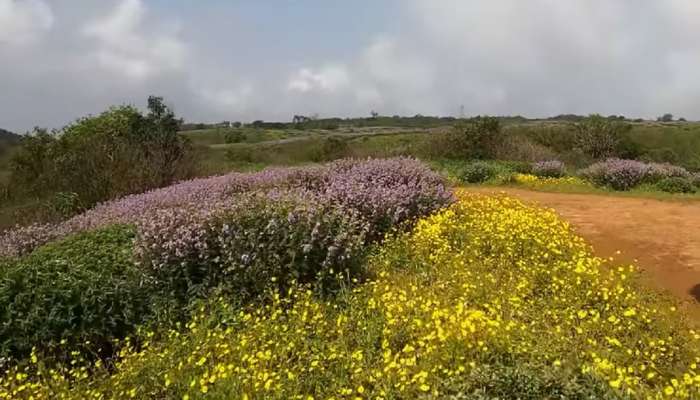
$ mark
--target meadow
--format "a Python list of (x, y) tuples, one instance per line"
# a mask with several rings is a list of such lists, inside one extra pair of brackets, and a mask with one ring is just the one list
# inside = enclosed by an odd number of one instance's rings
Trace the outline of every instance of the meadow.
[[(129, 175), (120, 168), (134, 161), (128, 153), (101, 173), (108, 185), (70, 196), (73, 181), (65, 180), (58, 197), (16, 198), (0, 207), (12, 223), (15, 209), (33, 201), (67, 212), (4, 228), (0, 242), (0, 399), (240, 398), (245, 399), (388, 399), (421, 398), (486, 399), (508, 398), (667, 399), (700, 398), (700, 332), (679, 308), (678, 300), (642, 284), (637, 267), (601, 258), (555, 213), (506, 196), (473, 194), (459, 187), (473, 185), (692, 200), (698, 199), (697, 124), (622, 124), (592, 117), (578, 126), (558, 121), (528, 121), (479, 118), (444, 127), (442, 119), (376, 119), (386, 125), (373, 127), (315, 122), (320, 127), (262, 123), (233, 128), (216, 127), (175, 133), (172, 115), (142, 114), (126, 106), (70, 125), (63, 134), (69, 141), (39, 136), (38, 149), (82, 151), (97, 143), (144, 145), (143, 168), (187, 166), (186, 174), (156, 175)], [(138, 144), (128, 129), (117, 139), (89, 133), (120, 130), (124, 120), (166, 133)], [(174, 165), (151, 155), (175, 151)], [(88, 203), (79, 202), (95, 192), (101, 195)], [(77, 160), (102, 160), (88, 153)], [(54, 178), (48, 172), (36, 176), (46, 181)]]
[[(271, 268), (279, 263), (268, 253), (255, 282), (265, 285), (256, 300), (241, 301), (241, 286), (232, 292), (220, 285), (205, 292), (186, 290), (189, 312), (175, 324), (162, 320), (136, 328), (125, 339), (112, 341), (115, 357), (98, 357), (97, 337), (84, 332), (65, 337), (58, 331), (33, 342), (22, 335), (23, 361), (11, 365), (0, 381), (0, 398), (249, 398), (339, 398), (613, 398), (696, 398), (700, 393), (700, 334), (685, 323), (671, 300), (638, 285), (635, 266), (614, 264), (593, 255), (587, 245), (553, 212), (528, 206), (509, 197), (473, 195), (458, 190), (452, 195), (413, 160), (373, 161), (382, 171), (392, 164), (408, 174), (389, 173), (375, 199), (386, 197), (380, 212), (360, 209), (368, 204), (330, 195), (369, 217), (364, 228), (375, 241), (361, 258), (362, 268), (345, 270), (329, 280), (304, 279), (292, 270)], [(174, 231), (162, 228), (174, 225), (167, 221), (136, 225), (136, 240), (120, 240), (114, 229), (91, 236), (104, 235), (95, 251), (134, 248), (150, 262), (136, 265), (170, 287), (158, 296), (175, 295), (170, 277), (196, 264), (213, 266), (221, 273), (238, 262), (215, 260), (227, 252), (201, 246), (207, 236), (220, 237), (220, 229), (197, 229), (199, 216)], [(61, 243), (40, 247), (28, 256), (40, 259), (64, 246), (62, 263), (73, 262), (68, 243), (96, 238), (68, 236)], [(300, 241), (277, 244), (274, 236), (247, 238), (277, 254), (310, 245)], [(288, 266), (332, 271), (323, 245), (303, 251), (309, 255), (320, 251), (326, 255)], [(425, 207), (396, 220), (396, 200), (406, 198), (407, 189), (415, 203)], [(309, 182), (310, 170), (300, 169), (275, 182)], [(349, 257), (361, 247), (347, 246), (359, 237), (347, 237), (353, 225), (344, 224), (344, 252)], [(319, 228), (318, 223), (285, 228), (307, 237)], [(422, 182), (393, 185), (422, 170)], [(260, 213), (254, 226), (270, 226), (269, 214)], [(218, 283), (246, 279), (232, 271)], [(119, 302), (132, 303), (139, 297), (122, 293)], [(351, 168), (372, 170), (372, 166), (354, 164)], [(321, 237), (334, 238), (321, 228)]]

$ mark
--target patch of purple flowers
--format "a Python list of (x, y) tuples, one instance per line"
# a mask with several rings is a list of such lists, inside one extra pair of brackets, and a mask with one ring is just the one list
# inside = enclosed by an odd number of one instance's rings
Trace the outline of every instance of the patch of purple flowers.
[[(135, 224), (140, 227), (147, 226), (153, 221), (158, 221), (158, 226), (171, 230), (192, 243), (186, 246), (202, 245), (198, 240), (202, 224), (212, 215), (236, 203), (236, 198), (244, 193), (288, 189), (309, 191), (324, 202), (340, 206), (358, 213), (370, 225), (368, 237), (376, 238), (395, 225), (429, 213), (452, 202), (454, 197), (441, 177), (419, 161), (409, 158), (342, 160), (319, 166), (292, 168), (272, 168), (256, 173), (232, 173), (227, 175), (196, 179), (179, 183), (175, 185), (103, 203), (88, 211), (58, 224), (33, 225), (11, 229), (0, 236), (0, 257), (20, 256), (47, 242), (75, 233), (115, 224)], [(173, 248), (166, 249), (176, 254), (183, 249)]]
[(610, 187), (616, 190), (628, 190), (642, 183), (655, 183), (664, 178), (675, 177), (690, 178), (690, 173), (682, 167), (669, 164), (651, 163), (647, 163), (635, 160), (629, 160), (612, 158), (604, 161), (593, 164), (580, 172), (582, 176), (597, 185)]

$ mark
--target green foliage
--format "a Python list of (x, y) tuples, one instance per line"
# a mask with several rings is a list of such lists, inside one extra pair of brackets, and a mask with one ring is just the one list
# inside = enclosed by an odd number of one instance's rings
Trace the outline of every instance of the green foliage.
[(430, 151), (433, 157), (440, 158), (488, 159), (492, 159), (496, 157), (499, 149), (504, 140), (505, 136), (501, 127), (500, 120), (495, 117), (481, 116), (467, 121), (461, 121), (456, 124), (451, 132), (439, 133), (433, 134), (431, 138)]
[(575, 147), (581, 152), (595, 159), (600, 159), (610, 157), (619, 157), (621, 137), (631, 129), (631, 125), (617, 120), (612, 120), (595, 114), (573, 125), (576, 131), (575, 142)]
[(64, 340), (65, 348), (72, 349), (86, 347), (91, 351), (108, 354), (113, 339), (122, 338), (133, 331), (134, 326), (144, 321), (149, 314), (149, 291), (140, 268), (132, 262), (131, 250), (134, 231), (128, 226), (116, 226), (98, 231), (80, 234), (58, 242), (43, 246), (24, 258), (6, 261), (0, 267), (0, 352), (3, 356), (26, 357), (34, 346), (43, 352), (59, 352), (58, 356), (64, 356), (57, 348), (60, 341)]
[(693, 183), (690, 179), (681, 177), (670, 177), (660, 180), (655, 186), (660, 190), (664, 192), (671, 193), (695, 193), (695, 188)]
[(497, 167), (491, 163), (483, 162), (474, 162), (466, 165), (461, 172), (461, 180), (468, 183), (482, 183), (493, 178), (495, 178), (499, 171)]
[(526, 362), (506, 363), (480, 366), (464, 376), (458, 376), (448, 379), (445, 385), (448, 389), (444, 392), (445, 397), (453, 399), (476, 400), (509, 399), (533, 400), (548, 399), (620, 399), (620, 396), (601, 379), (574, 371), (559, 371), (547, 365), (536, 365)]
[(244, 133), (242, 131), (238, 130), (233, 130), (225, 133), (225, 142), (228, 143), (239, 143), (245, 141), (246, 137)]
[(24, 137), (21, 149), (14, 156), (11, 162), (12, 172), (10, 178), (11, 186), (18, 194), (40, 198), (54, 196), (58, 193), (71, 193), (76, 195), (75, 203), (87, 207), (108, 199), (163, 186), (176, 180), (190, 176), (193, 172), (195, 162), (188, 142), (177, 134), (179, 122), (159, 97), (149, 97), (149, 114), (143, 115), (136, 109), (130, 106), (113, 107), (99, 115), (83, 118), (57, 132), (49, 133), (44, 130), (37, 130), (33, 136)]
[(317, 158), (313, 161), (328, 161), (337, 159), (342, 158), (347, 156), (349, 151), (349, 146), (346, 140), (342, 138), (335, 136), (331, 136), (324, 138), (320, 146), (318, 154), (315, 158)]
[(46, 204), (46, 208), (50, 214), (63, 219), (71, 216), (77, 213), (83, 208), (80, 202), (80, 199), (78, 194), (74, 192), (58, 192), (53, 195)]

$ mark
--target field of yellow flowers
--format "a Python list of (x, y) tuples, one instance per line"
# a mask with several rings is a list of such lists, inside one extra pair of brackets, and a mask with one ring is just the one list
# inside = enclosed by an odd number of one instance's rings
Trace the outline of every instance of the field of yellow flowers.
[(19, 398), (46, 399), (202, 399), (392, 399), (437, 398), (470, 399), (511, 398), (530, 399), (553, 398), (603, 399), (608, 398), (700, 398), (700, 334), (686, 326), (672, 304), (635, 284), (635, 267), (614, 265), (593, 255), (587, 245), (552, 211), (527, 206), (513, 198), (459, 193), (456, 204), (418, 222), (411, 232), (390, 236), (368, 261), (372, 277), (331, 297), (319, 296), (301, 286), (282, 296), (271, 294), (268, 303), (240, 308), (221, 299), (204, 302), (186, 328), (140, 332), (112, 364), (86, 363), (79, 354), (64, 367), (49, 366), (33, 355), (28, 365), (16, 368), (0, 380), (0, 399)]

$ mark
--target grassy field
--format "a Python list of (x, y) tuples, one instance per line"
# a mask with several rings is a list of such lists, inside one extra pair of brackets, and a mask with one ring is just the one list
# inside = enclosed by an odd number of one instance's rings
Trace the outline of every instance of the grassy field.
[[(260, 169), (266, 166), (284, 166), (305, 164), (329, 160), (334, 158), (347, 157), (365, 158), (370, 157), (386, 157), (400, 155), (421, 156), (425, 155), (425, 143), (432, 131), (425, 130), (386, 128), (369, 129), (368, 128), (342, 131), (297, 131), (259, 130), (246, 135), (246, 139), (238, 143), (226, 143), (226, 135), (223, 131), (209, 130), (184, 132), (200, 152), (202, 160), (202, 175), (223, 173), (233, 170), (247, 171)], [(344, 144), (338, 151), (324, 149), (324, 141), (333, 138)]]

